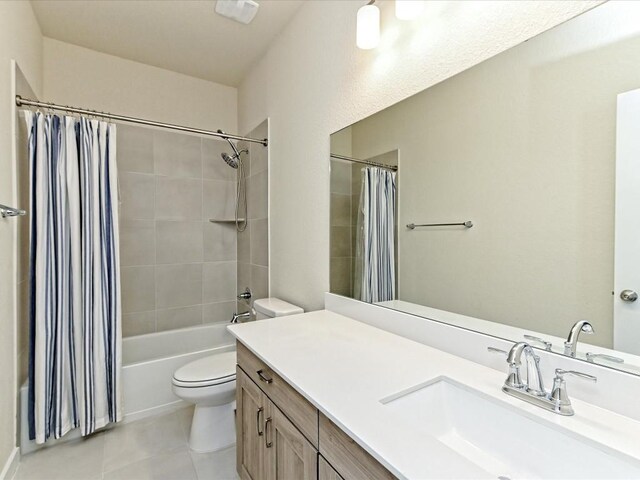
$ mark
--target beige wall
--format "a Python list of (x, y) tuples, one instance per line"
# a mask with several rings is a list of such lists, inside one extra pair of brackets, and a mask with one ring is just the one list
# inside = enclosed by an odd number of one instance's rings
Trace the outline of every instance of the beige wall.
[[(15, 181), (16, 176), (14, 159), (12, 126), (15, 122), (12, 95), (12, 77), (11, 60), (15, 58), (37, 95), (41, 93), (42, 81), (42, 36), (29, 2), (17, 1), (5, 1), (0, 4), (0, 203), (16, 205), (19, 199)], [(0, 219), (0, 332), (0, 425), (0, 473), (5, 466), (16, 444), (16, 414), (17, 352), (16, 342), (17, 312), (17, 292), (18, 274), (17, 243), (19, 222), (25, 222), (25, 219)]]
[(266, 117), (270, 117), (272, 166), (271, 211), (271, 294), (308, 309), (323, 308), (323, 293), (329, 289), (329, 175), (329, 137), (331, 133), (420, 91), (519, 43), (592, 7), (600, 2), (531, 1), (461, 2), (427, 2), (430, 12), (416, 23), (403, 23), (394, 19), (392, 2), (383, 3), (383, 39), (380, 47), (371, 51), (359, 51), (355, 45), (356, 12), (362, 1), (307, 1), (243, 82), (239, 90), (239, 114), (241, 130), (248, 131)]
[(235, 88), (222, 85), (98, 52), (51, 39), (44, 38), (44, 99), (48, 101), (172, 123), (208, 129), (221, 129), (231, 132), (237, 132), (237, 92)]
[(616, 98), (619, 93), (640, 87), (640, 71), (635, 63), (626, 60), (640, 56), (640, 4), (614, 2), (602, 6), (554, 30), (487, 61), (351, 127), (354, 156), (363, 157), (398, 147), (401, 153), (400, 224), (473, 220), (473, 229), (400, 229), (400, 296), (402, 300), (563, 337), (577, 319), (590, 319), (597, 333), (584, 340), (611, 348), (613, 329), (613, 255)]

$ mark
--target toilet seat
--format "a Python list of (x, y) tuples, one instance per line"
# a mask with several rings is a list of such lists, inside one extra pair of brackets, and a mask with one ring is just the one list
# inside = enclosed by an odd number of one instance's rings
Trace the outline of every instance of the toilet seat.
[(235, 371), (236, 367), (236, 351), (231, 351), (222, 353), (211, 355), (189, 363), (178, 369), (174, 374), (172, 381), (174, 386), (185, 388), (200, 388), (223, 384), (235, 381), (236, 375)]

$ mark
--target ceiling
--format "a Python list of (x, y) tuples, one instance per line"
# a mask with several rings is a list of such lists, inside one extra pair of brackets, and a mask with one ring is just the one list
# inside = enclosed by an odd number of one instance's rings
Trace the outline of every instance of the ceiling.
[(32, 0), (32, 5), (44, 36), (120, 57), (231, 86), (237, 86), (252, 65), (264, 53), (271, 42), (294, 15), (303, 2), (302, 0), (262, 0), (257, 15), (251, 24), (243, 25), (215, 13), (215, 1), (209, 0)]

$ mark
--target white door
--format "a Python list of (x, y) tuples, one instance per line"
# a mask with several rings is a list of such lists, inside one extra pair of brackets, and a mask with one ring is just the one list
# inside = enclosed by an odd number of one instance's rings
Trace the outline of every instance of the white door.
[(640, 291), (640, 89), (618, 95), (617, 104), (616, 178), (615, 235), (614, 319), (614, 349), (640, 355), (640, 299), (633, 300)]

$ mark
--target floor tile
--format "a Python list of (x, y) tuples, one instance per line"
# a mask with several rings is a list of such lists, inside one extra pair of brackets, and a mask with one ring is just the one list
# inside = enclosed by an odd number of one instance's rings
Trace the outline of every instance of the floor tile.
[(190, 452), (197, 475), (198, 480), (236, 480), (239, 478), (236, 472), (236, 450), (234, 446), (217, 452), (202, 454), (203, 453)]
[(186, 436), (182, 428), (180, 420), (176, 412), (162, 417), (154, 417), (127, 424), (122, 425), (110, 431), (105, 440), (104, 459), (104, 472), (110, 472), (137, 461), (153, 457), (164, 452), (175, 450), (181, 447), (187, 448)]
[(191, 405), (187, 407), (179, 410), (176, 413), (180, 421), (180, 423), (186, 438), (188, 439), (190, 434), (192, 420), (195, 406)]
[(102, 478), (103, 458), (106, 433), (98, 433), (86, 439), (76, 440), (53, 446), (47, 447), (22, 457), (15, 480), (90, 480)]
[(130, 464), (124, 467), (105, 474), (103, 480), (197, 480), (196, 473), (188, 449), (185, 447), (178, 450), (149, 458)]

